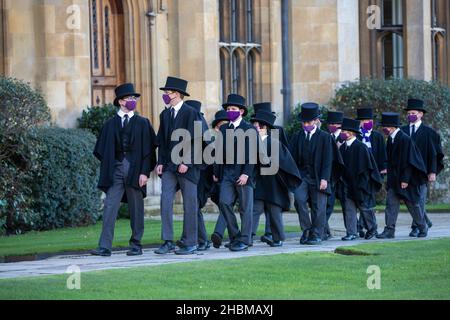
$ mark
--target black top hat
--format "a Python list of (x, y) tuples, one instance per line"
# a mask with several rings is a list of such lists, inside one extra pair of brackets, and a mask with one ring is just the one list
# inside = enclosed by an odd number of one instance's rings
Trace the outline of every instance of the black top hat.
[(329, 111), (328, 114), (327, 119), (327, 123), (330, 124), (343, 124), (344, 114), (343, 112), (335, 111)]
[(185, 80), (178, 78), (172, 77), (168, 77), (165, 86), (159, 89), (164, 91), (168, 90), (172, 91), (176, 91), (180, 93), (185, 96), (191, 96), (186, 92), (187, 88), (188, 82)]
[(229, 94), (227, 98), (227, 102), (223, 104), (223, 108), (225, 109), (229, 106), (236, 106), (240, 108), (240, 109), (244, 109), (245, 111), (243, 116), (245, 117), (248, 113), (248, 112), (247, 108), (245, 104), (246, 102), (245, 98), (239, 95), (235, 94)]
[(373, 108), (371, 107), (363, 107), (357, 109), (357, 115), (356, 120), (371, 120), (375, 118), (373, 112)]
[(219, 110), (221, 111), (216, 112), (215, 117), (212, 123), (212, 127), (215, 128), (217, 124), (221, 122), (222, 121), (229, 121), (227, 114), (228, 113), (224, 110)]
[(406, 111), (416, 110), (425, 113), (427, 112), (424, 106), (424, 101), (419, 99), (409, 99), (408, 101), (407, 108), (403, 109)]
[(125, 83), (116, 87), (115, 92), (116, 97), (114, 100), (114, 105), (116, 106), (120, 106), (118, 101), (126, 97), (132, 96), (136, 97), (140, 97), (141, 95), (135, 91), (134, 85), (131, 83)]
[(197, 111), (200, 112), (201, 110), (202, 103), (200, 101), (196, 100), (187, 100), (189, 101), (185, 101), (185, 103), (193, 108)]
[(309, 102), (311, 103), (306, 103), (301, 106), (301, 111), (299, 115), (300, 120), (303, 122), (307, 122), (320, 118), (321, 114), (320, 116), (319, 106), (317, 103), (313, 103)]
[(400, 118), (398, 113), (390, 112), (384, 112), (386, 113), (382, 113), (382, 119), (380, 123), (379, 122), (379, 126), (384, 127), (401, 127), (402, 125), (400, 122)]
[(262, 124), (269, 126), (267, 127), (273, 128), (274, 122), (275, 124), (276, 116), (271, 112), (263, 111), (259, 111), (252, 117), (250, 121), (253, 123), (254, 122), (258, 122)]
[(360, 121), (352, 119), (346, 118), (344, 118), (342, 124), (342, 130), (349, 131), (357, 133), (360, 133)]
[(270, 102), (265, 102), (261, 103), (257, 103), (253, 105), (254, 110), (255, 114), (259, 112), (259, 111), (272, 112), (272, 107)]

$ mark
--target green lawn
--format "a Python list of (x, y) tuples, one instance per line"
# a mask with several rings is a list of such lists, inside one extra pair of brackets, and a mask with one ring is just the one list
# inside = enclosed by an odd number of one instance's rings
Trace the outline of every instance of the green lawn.
[[(65, 288), (68, 275), (8, 280), (0, 280), (0, 299), (174, 299), (178, 300), (203, 299), (386, 299), (450, 299), (450, 238), (441, 240), (409, 241), (390, 243), (365, 244), (349, 249), (376, 255), (348, 256), (331, 253), (305, 253), (243, 258), (217, 261), (204, 261), (120, 270), (81, 273), (81, 290), (72, 291)], [(367, 289), (367, 268), (373, 265), (379, 266), (381, 271), (381, 290), (371, 290)]]
[[(70, 251), (78, 251), (94, 249), (97, 245), (101, 230), (101, 221), (95, 225), (87, 227), (73, 228), (68, 228), (43, 232), (32, 232), (22, 235), (6, 237), (0, 237), (0, 258), (11, 256), (18, 256), (31, 255), (41, 253), (58, 253)], [(160, 221), (146, 220), (145, 225), (145, 231), (143, 241), (143, 245), (161, 244), (160, 235), (161, 225)], [(115, 231), (114, 247), (124, 247), (128, 246), (128, 242), (131, 235), (129, 220), (117, 220)], [(181, 237), (182, 231), (182, 223), (178, 221), (174, 221), (174, 235)], [(300, 227), (285, 226), (286, 232), (300, 232)], [(206, 228), (210, 234), (214, 229), (215, 223), (210, 222), (206, 222)]]

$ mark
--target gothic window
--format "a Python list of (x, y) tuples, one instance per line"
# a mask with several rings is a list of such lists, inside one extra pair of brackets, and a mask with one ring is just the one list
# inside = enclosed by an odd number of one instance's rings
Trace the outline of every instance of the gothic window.
[(255, 103), (260, 98), (261, 92), (261, 66), (259, 62), (261, 54), (260, 29), (260, 25), (256, 22), (255, 15), (256, 10), (260, 10), (260, 0), (219, 0), (220, 22), (220, 44), (221, 78), (221, 86), (222, 98), (224, 101), (229, 93), (236, 93), (245, 96), (249, 105)]

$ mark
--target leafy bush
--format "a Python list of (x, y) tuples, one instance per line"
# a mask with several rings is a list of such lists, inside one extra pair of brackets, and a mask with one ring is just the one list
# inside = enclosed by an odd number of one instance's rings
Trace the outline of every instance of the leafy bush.
[(90, 107), (86, 110), (83, 111), (81, 118), (78, 119), (78, 126), (79, 128), (88, 130), (96, 136), (98, 136), (102, 128), (106, 121), (113, 117), (117, 112), (118, 108), (112, 104), (106, 104), (108, 105)]
[[(346, 112), (346, 116), (354, 117), (358, 107), (369, 105), (373, 106), (377, 115), (387, 111), (399, 112), (402, 115), (403, 123), (406, 123), (406, 114), (403, 110), (405, 107), (409, 98), (418, 98), (424, 100), (428, 111), (424, 118), (424, 122), (434, 128), (440, 133), (444, 150), (444, 154), (448, 155), (450, 150), (450, 88), (440, 83), (414, 80), (395, 80), (365, 80), (358, 82), (350, 83), (337, 90), (335, 98), (329, 103), (339, 110)], [(450, 174), (449, 161), (448, 156), (444, 160), (445, 164), (444, 172), (439, 175), (437, 184), (432, 184), (432, 188), (430, 194), (430, 201), (448, 201), (450, 196), (448, 189), (450, 182)]]

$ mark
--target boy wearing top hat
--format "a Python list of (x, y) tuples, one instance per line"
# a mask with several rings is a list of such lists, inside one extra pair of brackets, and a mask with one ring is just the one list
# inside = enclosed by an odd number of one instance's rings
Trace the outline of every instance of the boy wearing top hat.
[[(413, 99), (409, 99), (405, 110), (407, 113), (407, 118), (410, 125), (406, 125), (401, 128), (416, 144), (422, 156), (428, 175), (428, 183), (426, 183), (421, 186), (421, 206), (428, 226), (429, 228), (433, 225), (426, 213), (425, 207), (428, 188), (428, 184), (436, 181), (436, 176), (441, 172), (444, 167), (443, 162), (444, 155), (442, 149), (440, 136), (436, 131), (422, 122), (423, 117), (426, 112), (423, 100)], [(419, 233), (419, 229), (413, 222), (410, 237), (417, 237)]]
[[(183, 98), (190, 95), (186, 92), (188, 81), (173, 77), (168, 77), (165, 86), (159, 89), (165, 92), (163, 96), (164, 103), (168, 106), (160, 115), (160, 127), (158, 133), (158, 140), (159, 144), (158, 153), (158, 164), (155, 172), (162, 178), (161, 210), (162, 230), (161, 238), (164, 242), (159, 249), (154, 252), (158, 254), (165, 254), (175, 251), (175, 253), (181, 255), (186, 255), (195, 253), (197, 249), (198, 235), (198, 227), (197, 216), (198, 212), (197, 195), (197, 187), (200, 177), (200, 167), (193, 162), (195, 152), (194, 141), (194, 123), (202, 121), (199, 112), (190, 106), (183, 102)], [(172, 141), (172, 133), (178, 129), (183, 129), (188, 131), (191, 137), (191, 156), (190, 163), (183, 162), (179, 164), (174, 162), (172, 158), (172, 150), (183, 138), (178, 141)], [(182, 192), (184, 213), (183, 224), (183, 233), (185, 237), (183, 240), (183, 246), (177, 250), (175, 250), (173, 228), (173, 204), (178, 187)]]
[[(336, 168), (333, 168), (331, 184), (331, 193), (328, 197), (327, 202), (326, 216), (327, 220), (325, 228), (324, 236), (323, 240), (327, 240), (332, 237), (331, 232), (329, 225), (329, 220), (333, 212), (336, 198), (341, 199), (341, 205), (343, 209), (343, 202), (342, 198), (338, 183), (338, 176), (340, 170), (336, 170)], [(332, 148), (338, 157), (338, 150), (341, 145), (344, 141), (340, 137), (341, 129), (344, 116), (344, 112), (334, 111), (329, 111), (327, 117), (327, 126), (328, 130), (334, 141), (336, 146)]]
[[(223, 154), (224, 158), (221, 163), (217, 163), (214, 167), (214, 177), (216, 182), (220, 180), (220, 194), (219, 207), (226, 220), (231, 243), (229, 249), (232, 251), (241, 251), (248, 250), (248, 247), (252, 245), (252, 226), (253, 202), (255, 167), (250, 158), (250, 143), (248, 138), (245, 138), (243, 154), (243, 163), (238, 163), (238, 140), (235, 136), (232, 141), (228, 141), (227, 136), (237, 134), (243, 134), (257, 138), (257, 133), (254, 127), (243, 119), (247, 114), (247, 108), (245, 104), (245, 98), (236, 94), (230, 94), (223, 108), (227, 111), (227, 115), (230, 122), (228, 125), (223, 125), (220, 129), (224, 145)], [(241, 230), (239, 228), (233, 208), (237, 199), (239, 199), (239, 209), (241, 216)], [(229, 148), (234, 148), (234, 159), (228, 159), (227, 152)]]
[(399, 114), (387, 112), (382, 114), (382, 119), (380, 125), (385, 135), (388, 136), (387, 149), (388, 164), (387, 167), (387, 193), (385, 214), (386, 222), (386, 226), (382, 234), (378, 235), (377, 238), (383, 239), (395, 237), (395, 228), (401, 200), (404, 201), (414, 221), (417, 225), (419, 229), (419, 233), (418, 237), (426, 237), (428, 228), (424, 217), (424, 213), (420, 202), (421, 198), (420, 188), (427, 180), (427, 172), (420, 153), (412, 139), (400, 129), (401, 125), (399, 119)]
[[(272, 112), (263, 111), (259, 111), (252, 117), (251, 121), (259, 133), (260, 137), (260, 149), (261, 153), (269, 158), (278, 156), (279, 168), (275, 174), (268, 175), (264, 175), (263, 168), (271, 165), (261, 163), (257, 170), (256, 181), (256, 187), (254, 195), (253, 220), (253, 233), (256, 234), (260, 215), (264, 212), (271, 225), (272, 236), (265, 241), (270, 247), (278, 247), (282, 246), (285, 239), (282, 217), (283, 210), (288, 212), (290, 205), (289, 190), (295, 190), (301, 183), (300, 175), (293, 159), (286, 145), (282, 144), (279, 140), (272, 136), (272, 131), (276, 117)], [(271, 154), (274, 148), (277, 154)]]
[(340, 150), (345, 166), (344, 172), (342, 176), (344, 187), (344, 218), (347, 235), (341, 240), (348, 241), (357, 239), (357, 209), (359, 209), (367, 225), (368, 232), (365, 235), (365, 239), (371, 239), (377, 235), (377, 226), (374, 209), (376, 203), (375, 196), (376, 192), (380, 190), (383, 182), (372, 153), (368, 150), (367, 146), (356, 138), (360, 130), (360, 125), (359, 121), (346, 118), (343, 119), (342, 130), (340, 136), (344, 143), (340, 146)]
[(107, 194), (104, 202), (103, 225), (98, 247), (91, 254), (101, 256), (111, 256), (111, 251), (115, 224), (121, 201), (128, 203), (130, 214), (130, 220), (132, 231), (130, 242), (130, 249), (126, 254), (130, 256), (142, 255), (142, 246), (141, 241), (144, 231), (144, 199), (146, 195), (146, 185), (151, 172), (156, 164), (156, 138), (155, 133), (148, 119), (141, 117), (134, 113), (140, 94), (135, 91), (133, 84), (128, 83), (118, 86), (115, 90), (116, 97), (113, 104), (120, 108), (116, 116), (106, 122), (103, 127), (96, 143), (94, 154), (101, 162), (100, 175), (98, 187)]
[[(385, 175), (387, 166), (387, 160), (385, 140), (382, 134), (374, 130), (374, 121), (375, 117), (373, 111), (373, 107), (369, 106), (364, 107), (357, 109), (357, 116), (356, 120), (360, 121), (360, 134), (356, 137), (360, 140), (367, 146), (372, 153), (374, 157), (381, 175)], [(364, 229), (367, 229), (364, 219), (360, 217), (358, 221), (358, 229), (360, 237), (365, 237)]]
[[(326, 208), (328, 195), (332, 192), (330, 184), (333, 164), (333, 140), (331, 135), (321, 130), (318, 125), (319, 113), (319, 105), (315, 103), (307, 103), (302, 105), (300, 117), (303, 126), (293, 139), (291, 145), (291, 153), (294, 158), (301, 175), (302, 181), (301, 185), (295, 190), (294, 195), (296, 203), (296, 208), (299, 215), (300, 225), (303, 231), (300, 241), (301, 244), (315, 245), (321, 243), (326, 222)], [(311, 201), (311, 217), (309, 216), (308, 203), (309, 198)]]

